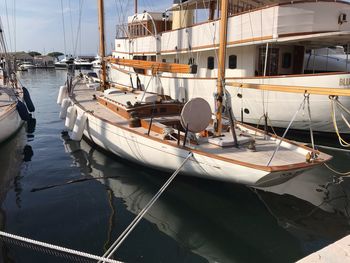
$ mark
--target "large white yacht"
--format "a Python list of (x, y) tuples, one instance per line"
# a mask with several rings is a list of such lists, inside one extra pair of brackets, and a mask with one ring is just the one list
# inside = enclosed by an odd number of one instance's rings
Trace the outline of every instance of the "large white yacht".
[[(225, 86), (236, 118), (254, 124), (267, 122), (276, 127), (287, 127), (303, 99), (303, 94), (298, 94), (250, 89), (245, 89), (242, 84), (253, 85), (268, 85), (348, 89), (350, 85), (349, 67), (345, 53), (335, 61), (331, 47), (346, 46), (350, 41), (350, 25), (347, 20), (350, 16), (350, 3), (342, 1), (300, 1), (230, 0), (229, 5), (229, 13), (227, 35), (226, 66), (226, 83), (231, 83)], [(161, 13), (150, 12), (136, 13), (128, 18), (127, 24), (118, 26), (118, 33), (115, 42), (114, 58), (192, 64), (198, 67), (196, 72), (190, 75), (166, 72), (155, 74), (150, 70), (115, 62), (111, 63), (110, 78), (116, 87), (132, 87), (141, 86), (149, 91), (160, 92), (182, 101), (200, 96), (209, 102), (214, 113), (216, 109), (215, 102), (218, 68), (217, 50), (219, 46), (219, 29), (220, 7), (216, 0), (197, 0), (181, 1), (175, 0), (172, 7)], [(340, 113), (332, 114), (330, 99), (323, 95), (311, 95), (310, 100), (313, 125), (314, 130), (325, 132), (334, 132), (335, 122), (340, 133), (350, 133), (350, 129)], [(292, 125), (294, 129), (308, 129), (309, 125), (307, 114), (298, 113)], [(350, 98), (338, 98), (346, 108), (350, 108)], [(319, 55), (322, 50), (327, 53)]]

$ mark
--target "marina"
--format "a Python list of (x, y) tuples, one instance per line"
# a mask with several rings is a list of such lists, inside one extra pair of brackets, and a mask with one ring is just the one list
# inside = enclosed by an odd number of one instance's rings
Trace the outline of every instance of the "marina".
[[(15, 20), (9, 21), (7, 1), (0, 23), (0, 200), (0, 262), (328, 262), (348, 262), (349, 242), (350, 145), (348, 59), (350, 36), (348, 28), (349, 3), (322, 1), (206, 0), (170, 1), (167, 8), (162, 4), (146, 9), (144, 1), (115, 2), (117, 20), (116, 35), (110, 48), (107, 44), (111, 11), (109, 0), (99, 0), (89, 17), (95, 17), (96, 35), (89, 35), (99, 46), (95, 56), (83, 55), (82, 49), (93, 43), (83, 42), (84, 0), (74, 4), (60, 0), (60, 8), (62, 52), (17, 52), (16, 31), (11, 32), (10, 25), (16, 27)], [(77, 14), (77, 24), (73, 25), (73, 13)]]
[[(117, 259), (126, 262), (153, 262), (157, 261), (174, 262), (257, 262), (294, 262), (334, 242), (348, 234), (349, 194), (349, 181), (346, 176), (342, 182), (333, 181), (339, 177), (322, 166), (316, 173), (296, 178), (278, 189), (256, 191), (244, 186), (182, 176), (178, 177), (141, 222), (117, 254)], [(1, 165), (4, 169), (1, 186), (2, 230), (14, 234), (99, 255), (103, 254), (106, 243), (111, 244), (168, 178), (169, 174), (146, 168), (113, 156), (91, 146), (84, 139), (80, 142), (68, 141), (61, 137), (62, 123), (58, 118), (60, 107), (56, 105), (57, 87), (66, 77), (64, 71), (38, 70), (34, 73), (22, 72), (20, 77), (35, 99), (37, 124), (35, 133), (29, 135), (22, 129), (10, 140), (1, 146)], [(1, 261), (28, 262), (73, 262), (61, 257), (50, 256), (50, 253), (39, 252), (6, 242)], [(334, 158), (329, 165), (343, 171), (347, 171), (348, 152), (327, 150)], [(32, 148), (32, 156), (24, 162), (23, 149), (27, 144)], [(79, 182), (67, 184), (70, 180)], [(38, 190), (54, 185), (48, 189)], [(79, 181), (87, 178), (92, 180)]]

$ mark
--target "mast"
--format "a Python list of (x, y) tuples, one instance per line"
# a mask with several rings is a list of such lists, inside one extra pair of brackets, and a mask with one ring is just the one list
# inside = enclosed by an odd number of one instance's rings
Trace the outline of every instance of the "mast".
[(101, 90), (103, 91), (107, 88), (106, 71), (106, 61), (104, 60), (105, 56), (105, 47), (104, 20), (104, 4), (103, 0), (98, 0), (98, 9), (99, 29), (99, 36), (100, 40), (99, 49), (99, 55), (101, 58), (101, 67), (102, 71), (101, 78)]
[(216, 123), (215, 136), (221, 136), (222, 128), (222, 120), (223, 98), (224, 93), (225, 71), (225, 63), (227, 40), (227, 30), (228, 8), (228, 0), (221, 0), (221, 8), (220, 31), (220, 42), (218, 60), (218, 68), (217, 91), (217, 99), (216, 97), (217, 103)]
[(134, 0), (134, 6), (135, 10), (134, 8), (134, 13), (137, 14), (138, 12), (138, 0)]

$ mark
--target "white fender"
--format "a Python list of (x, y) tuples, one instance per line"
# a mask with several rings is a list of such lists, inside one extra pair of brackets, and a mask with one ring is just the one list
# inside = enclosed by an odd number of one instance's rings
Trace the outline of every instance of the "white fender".
[(80, 141), (82, 138), (86, 123), (87, 119), (87, 114), (84, 112), (78, 112), (77, 116), (73, 129), (71, 136), (71, 139), (76, 141)]
[(77, 111), (74, 105), (70, 106), (69, 106), (67, 110), (67, 114), (65, 122), (65, 126), (68, 130), (72, 131), (77, 117)]
[(71, 102), (69, 98), (64, 98), (66, 99), (63, 99), (60, 112), (59, 117), (59, 118), (64, 119), (66, 118), (67, 112), (68, 107), (71, 105)]
[(61, 105), (60, 104), (62, 103), (63, 99), (67, 97), (68, 95), (68, 93), (67, 86), (60, 86), (60, 87), (57, 99), (57, 104)]

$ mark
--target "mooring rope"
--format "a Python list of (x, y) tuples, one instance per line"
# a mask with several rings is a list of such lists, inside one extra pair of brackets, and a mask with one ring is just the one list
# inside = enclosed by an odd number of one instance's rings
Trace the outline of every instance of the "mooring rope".
[[(128, 236), (138, 223), (153, 205), (158, 199), (161, 195), (175, 178), (187, 161), (194, 155), (191, 151), (188, 155), (177, 169), (170, 177), (166, 182), (156, 194), (147, 204), (135, 218), (123, 232), (112, 245), (105, 253), (102, 258), (110, 258)], [(106, 261), (100, 260), (99, 262), (108, 262)]]
[(337, 174), (337, 175), (344, 176), (348, 176), (350, 175), (350, 171), (348, 172), (340, 172), (329, 166), (328, 164), (324, 163), (325, 167), (331, 171)]
[[(346, 141), (343, 138), (340, 134), (336, 119), (336, 112), (335, 108), (336, 104), (346, 112), (349, 114), (350, 114), (350, 112), (338, 101), (338, 97), (334, 96), (330, 96), (331, 106), (331, 115), (333, 123), (334, 128), (339, 141), (340, 145), (347, 148), (350, 147), (350, 143)], [(342, 115), (343, 120), (346, 118)], [(345, 122), (348, 126), (348, 122), (346, 121)]]
[(29, 244), (35, 245), (57, 251), (77, 256), (94, 260), (98, 260), (103, 262), (112, 263), (121, 263), (123, 262), (119, 261), (103, 257), (102, 257), (87, 253), (76, 250), (70, 249), (63, 247), (43, 242), (31, 239), (16, 235), (0, 231), (0, 236), (2, 237), (9, 238), (15, 240), (16, 240)]

